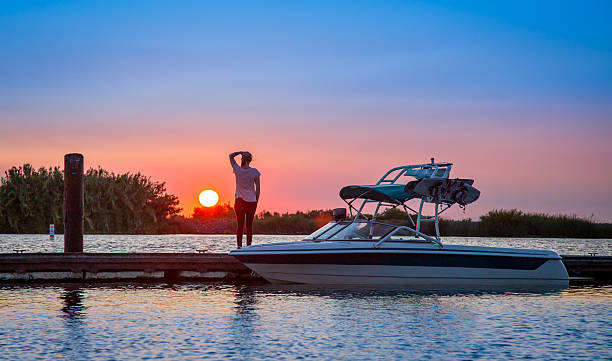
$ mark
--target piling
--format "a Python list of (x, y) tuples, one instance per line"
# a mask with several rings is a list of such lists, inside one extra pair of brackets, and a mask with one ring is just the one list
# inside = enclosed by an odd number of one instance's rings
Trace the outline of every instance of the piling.
[(84, 158), (82, 154), (74, 153), (64, 155), (64, 253), (83, 252), (84, 202)]

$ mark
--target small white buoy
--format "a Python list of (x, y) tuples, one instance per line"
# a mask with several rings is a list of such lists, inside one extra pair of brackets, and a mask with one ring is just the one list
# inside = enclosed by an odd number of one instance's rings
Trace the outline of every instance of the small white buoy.
[(50, 224), (49, 227), (49, 236), (50, 240), (54, 240), (54, 224)]

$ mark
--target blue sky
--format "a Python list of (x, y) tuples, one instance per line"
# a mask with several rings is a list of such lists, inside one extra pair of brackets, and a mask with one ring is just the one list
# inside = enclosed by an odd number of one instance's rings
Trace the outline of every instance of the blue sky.
[[(471, 171), (484, 160), (511, 159), (514, 152), (524, 160), (507, 165), (516, 173), (525, 168), (528, 154), (548, 165), (563, 158), (580, 172), (589, 172), (599, 180), (588, 181), (575, 198), (552, 199), (559, 191), (572, 192), (572, 183), (554, 181), (555, 189), (533, 191), (547, 196), (534, 202), (534, 195), (524, 194), (524, 201), (510, 202), (501, 196), (504, 185), (491, 178), (491, 188), (497, 184), (499, 196), (482, 207), (514, 207), (551, 212), (572, 212), (581, 198), (577, 213), (612, 220), (612, 191), (603, 185), (612, 183), (612, 168), (605, 160), (612, 152), (608, 143), (612, 132), (612, 3), (601, 1), (570, 2), (558, 1), (370, 1), (320, 2), (80, 1), (0, 1), (0, 30), (3, 50), (0, 60), (0, 123), (6, 141), (1, 149), (0, 169), (27, 161), (46, 166), (59, 163), (63, 147), (93, 154), (92, 161), (111, 169), (134, 170), (116, 159), (128, 157), (163, 180), (183, 198), (192, 193), (184, 182), (172, 178), (179, 170), (166, 165), (171, 159), (152, 158), (143, 138), (167, 148), (177, 147), (193, 156), (203, 144), (184, 140), (195, 134), (209, 135), (210, 153), (216, 157), (233, 147), (248, 146), (268, 156), (290, 150), (305, 159), (329, 153), (335, 142), (346, 145), (343, 152), (393, 161), (402, 148), (379, 146), (385, 142), (413, 142), (401, 159), (420, 162), (430, 154), (465, 161), (474, 160), (465, 171)], [(329, 196), (291, 199), (286, 189), (285, 201), (274, 199), (267, 208), (319, 208), (336, 201)], [(567, 177), (562, 165), (543, 169), (542, 177)], [(352, 170), (343, 157), (338, 175)], [(338, 186), (333, 179), (314, 188)], [(525, 180), (545, 187), (545, 179)], [(54, 139), (56, 144), (41, 146), (45, 139)], [(281, 165), (269, 163), (273, 175)], [(367, 137), (375, 133), (383, 138), (372, 141)], [(332, 162), (318, 170), (329, 172)], [(76, 143), (71, 136), (88, 139)]]
[(129, 107), (131, 102), (121, 97), (126, 93), (147, 99), (174, 100), (169, 107), (180, 107), (197, 101), (202, 94), (210, 97), (215, 103), (233, 106), (237, 99), (247, 105), (273, 102), (280, 95), (284, 107), (298, 106), (306, 101), (332, 107), (339, 102), (384, 100), (402, 108), (447, 100), (451, 102), (491, 102), (502, 105), (525, 101), (546, 107), (560, 101), (586, 107), (608, 103), (612, 94), (610, 3), (606, 2), (530, 2), (333, 2), (278, 3), (227, 2), (211, 5), (207, 2), (128, 2), (64, 1), (22, 2), (2, 2), (0, 22), (6, 51), (0, 62), (4, 80), (1, 93), (12, 103), (29, 100), (28, 94), (41, 95), (45, 90), (54, 89), (54, 95), (44, 94), (42, 101), (71, 102), (57, 97), (81, 94), (86, 107), (96, 97), (94, 108), (100, 97), (110, 105)]

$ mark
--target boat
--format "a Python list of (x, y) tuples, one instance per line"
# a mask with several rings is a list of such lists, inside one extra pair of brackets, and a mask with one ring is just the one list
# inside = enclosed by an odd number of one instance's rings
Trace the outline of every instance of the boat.
[[(449, 179), (452, 163), (436, 163), (432, 157), (429, 163), (400, 166), (390, 169), (374, 185), (354, 185), (342, 187), (339, 196), (348, 206), (350, 217), (345, 208), (333, 209), (333, 220), (300, 241), (251, 245), (229, 252), (247, 267), (271, 283), (288, 283), (334, 285), (366, 285), (370, 286), (389, 285), (418, 286), (567, 286), (569, 282), (568, 274), (558, 254), (549, 250), (523, 249), (444, 244), (440, 238), (439, 215), (454, 205), (464, 207), (478, 199), (480, 193), (473, 185), (473, 179)], [(407, 213), (407, 224), (401, 225), (384, 222), (384, 216), (391, 208)], [(433, 222), (432, 235), (424, 234), (423, 227), (424, 222)], [(369, 209), (374, 211), (370, 215), (365, 211)]]

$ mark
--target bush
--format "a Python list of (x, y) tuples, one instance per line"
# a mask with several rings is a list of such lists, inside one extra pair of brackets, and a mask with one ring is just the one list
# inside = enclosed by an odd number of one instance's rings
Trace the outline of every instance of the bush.
[[(114, 174), (99, 168), (87, 170), (84, 177), (85, 194), (84, 221), (84, 231), (88, 233), (109, 234), (138, 234), (157, 233), (168, 227), (168, 218), (179, 212), (177, 196), (166, 194), (165, 183), (152, 182), (149, 177), (136, 173)], [(27, 164), (22, 167), (13, 167), (6, 172), (0, 183), (0, 233), (46, 233), (50, 223), (56, 224), (56, 233), (63, 233), (63, 172), (57, 167), (49, 169), (41, 168), (37, 171)]]

